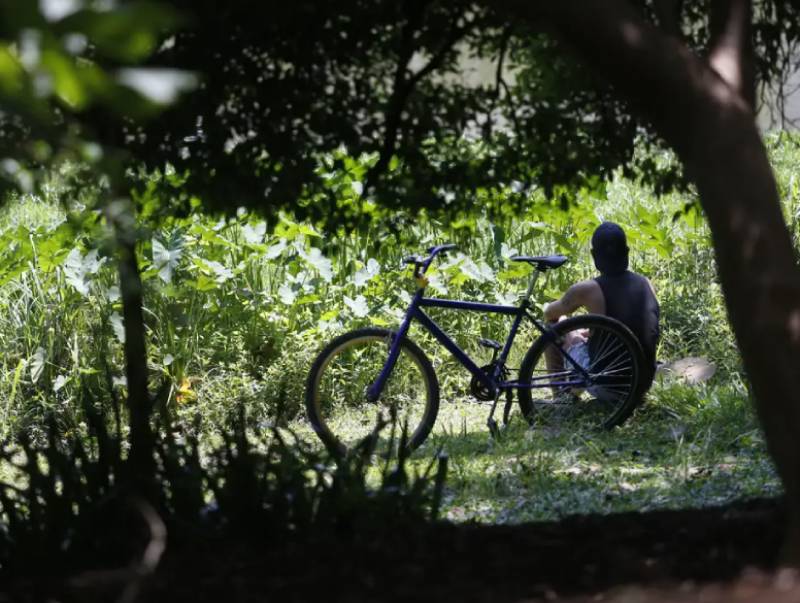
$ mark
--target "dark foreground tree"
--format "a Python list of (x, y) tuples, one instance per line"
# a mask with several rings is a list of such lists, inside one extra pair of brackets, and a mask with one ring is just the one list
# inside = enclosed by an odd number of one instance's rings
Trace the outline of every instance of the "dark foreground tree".
[(99, 206), (114, 234), (109, 246), (117, 257), (124, 318), (126, 369), (130, 439), (125, 481), (131, 490), (147, 497), (154, 488), (155, 464), (151, 423), (152, 400), (149, 392), (145, 347), (142, 287), (135, 248), (137, 241), (136, 225), (128, 197), (130, 187), (123, 173), (130, 159), (122, 146), (100, 145), (87, 115), (100, 111), (121, 130), (122, 124), (146, 120), (161, 111), (163, 104), (139, 91), (136, 80), (165, 85), (168, 90), (186, 79), (186, 75), (174, 71), (175, 80), (139, 64), (157, 48), (163, 35), (179, 22), (180, 16), (171, 8), (138, 1), (105, 6), (96, 2), (57, 3), (4, 0), (0, 1), (0, 193), (6, 193), (9, 187), (30, 191), (40, 184), (40, 175), (64, 160), (86, 164), (106, 181)]
[[(563, 40), (575, 48), (580, 56), (650, 119), (656, 131), (675, 149), (692, 181), (696, 184), (712, 233), (719, 273), (731, 321), (767, 439), (769, 449), (785, 487), (790, 520), (786, 554), (789, 562), (800, 563), (800, 373), (795, 362), (800, 352), (800, 269), (780, 207), (777, 187), (755, 121), (753, 106), (755, 85), (753, 68), (752, 5), (748, 0), (710, 1), (709, 23), (712, 36), (706, 57), (692, 52), (666, 17), (661, 28), (650, 24), (628, 3), (621, 0), (577, 0), (537, 5), (521, 2), (503, 2), (510, 14), (531, 22), (549, 21)], [(675, 11), (680, 2), (657, 2)]]

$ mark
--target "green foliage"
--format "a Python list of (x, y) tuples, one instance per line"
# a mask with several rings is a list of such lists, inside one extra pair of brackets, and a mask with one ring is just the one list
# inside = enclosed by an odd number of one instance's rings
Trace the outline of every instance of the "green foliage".
[[(692, 354), (707, 355), (730, 375), (740, 369), (716, 279), (706, 226), (684, 196), (655, 198), (643, 187), (619, 177), (594, 194), (586, 190), (569, 211), (535, 193), (528, 193), (527, 207), (519, 216), (500, 212), (504, 192), (476, 191), (476, 211), (445, 223), (421, 213), (375, 214), (371, 226), (352, 232), (326, 232), (284, 213), (269, 223), (242, 210), (232, 217), (216, 219), (192, 210), (181, 218), (179, 208), (198, 205), (182, 188), (184, 177), (170, 169), (140, 177), (141, 185), (135, 199), (139, 212), (139, 257), (145, 291), (145, 314), (152, 385), (169, 384), (168, 404), (179, 412), (208, 408), (208, 426), (218, 425), (228, 399), (245, 399), (252, 417), (291, 419), (300, 410), (305, 372), (321, 342), (345, 328), (366, 325), (389, 327), (397, 324), (414, 286), (400, 259), (436, 242), (455, 241), (461, 249), (431, 268), (431, 289), (434, 294), (512, 303), (522, 291), (530, 268), (507, 260), (513, 253), (565, 253), (572, 261), (544, 280), (533, 301), (539, 306), (559, 295), (572, 281), (592, 275), (587, 243), (595, 226), (604, 218), (619, 221), (629, 233), (633, 267), (650, 277), (662, 302), (664, 335), (659, 357), (666, 360)], [(108, 366), (115, 389), (124, 394), (121, 305), (116, 273), (105, 246), (106, 228), (103, 216), (92, 209), (91, 187), (67, 167), (49, 180), (47, 198), (25, 197), (11, 204), (2, 219), (2, 238), (0, 339), (5, 350), (0, 390), (8, 394), (4, 428), (29, 426), (54, 409), (65, 429), (76, 427), (72, 400), (81, 377), (105, 381), (100, 368)], [(508, 324), (503, 317), (435, 312), (465, 348), (476, 353), (476, 337), (502, 337)], [(354, 203), (353, 184), (373, 158), (337, 156), (346, 168), (338, 173), (330, 162), (319, 167), (330, 171), (331, 191), (346, 206)], [(443, 381), (458, 389), (466, 388), (463, 377), (445, 366)], [(521, 338), (515, 358), (522, 357), (531, 335)]]
[[(595, 72), (571, 59), (568, 48), (543, 32), (550, 29), (545, 21), (532, 27), (505, 3), (464, 1), (446, 2), (363, 0), (348, 2), (228, 2), (222, 11), (216, 3), (191, 0), (170, 0), (169, 4), (192, 18), (191, 24), (179, 32), (158, 56), (159, 63), (210, 76), (185, 105), (177, 105), (143, 127), (144, 136), (133, 137), (128, 147), (153, 170), (169, 161), (187, 173), (186, 189), (199, 196), (207, 208), (231, 212), (241, 204), (268, 216), (291, 207), (299, 217), (351, 225), (354, 206), (330, 195), (329, 173), (345, 174), (347, 161), (335, 157), (343, 146), (351, 156), (370, 155), (369, 165), (358, 178), (369, 205), (426, 209), (445, 214), (469, 209), (476, 189), (494, 190), (515, 182), (520, 189), (541, 188), (567, 202), (578, 188), (591, 189), (621, 166), (670, 190), (687, 184), (676, 164), (659, 165), (646, 159), (632, 164), (641, 137), (658, 147), (650, 122), (640, 119)], [(756, 0), (752, 16), (757, 77), (766, 91), (791, 73), (792, 49), (800, 36), (797, 2), (789, 0)], [(670, 6), (682, 31), (681, 42), (700, 56), (708, 56), (710, 42), (708, 3), (688, 0)], [(664, 26), (651, 1), (638, 0), (632, 3), (653, 26)], [(318, 199), (315, 203), (296, 204), (306, 193)], [(319, 170), (320, 156), (332, 166)]]
[[(708, 231), (691, 195), (653, 196), (647, 188), (619, 176), (598, 191), (582, 193), (577, 204), (565, 210), (558, 201), (549, 202), (539, 193), (529, 193), (527, 208), (517, 217), (496, 210), (503, 192), (476, 191), (476, 211), (445, 223), (423, 213), (398, 213), (392, 221), (377, 213), (371, 227), (350, 232), (325, 230), (285, 213), (268, 222), (245, 211), (220, 219), (196, 211), (178, 212), (198, 205), (182, 187), (183, 176), (170, 169), (144, 176), (137, 202), (151, 391), (158, 391), (158, 408), (203, 442), (218, 443), (235, 426), (239, 407), (244, 407), (254, 426), (287, 425), (315, 443), (300, 412), (307, 369), (320, 347), (342, 330), (369, 325), (391, 328), (398, 323), (415, 285), (400, 259), (437, 242), (455, 241), (461, 248), (432, 267), (430, 290), (435, 295), (513, 303), (524, 287), (529, 267), (506, 260), (513, 253), (566, 253), (571, 261), (543, 281), (534, 301), (540, 306), (560, 294), (573, 281), (593, 275), (587, 246), (594, 227), (603, 219), (614, 219), (627, 228), (633, 268), (651, 277), (661, 303), (663, 335), (659, 355), (661, 361), (702, 354), (717, 364), (719, 371), (707, 392), (672, 387), (657, 391), (653, 406), (705, 429), (722, 420), (736, 427), (762, 449), (751, 414), (744, 417), (746, 387), (715, 273)], [(0, 426), (5, 437), (26, 431), (34, 444), (45, 443), (52, 428), (63, 439), (91, 431), (80, 402), (87, 387), (100, 399), (122, 398), (126, 392), (122, 347), (123, 330), (117, 276), (104, 248), (104, 216), (91, 209), (91, 189), (67, 167), (49, 180), (45, 197), (24, 196), (9, 202), (1, 217), (0, 312)], [(485, 450), (484, 418), (470, 417), (464, 439), (458, 419), (468, 387), (468, 375), (417, 330), (410, 335), (432, 356), (442, 386), (442, 427), (459, 436), (447, 440), (448, 452), (464, 447), (479, 457)], [(509, 325), (504, 318), (438, 310), (434, 316), (474, 358), (488, 360), (477, 344), (477, 337), (502, 338)], [(798, 213), (797, 187), (792, 175), (798, 151), (791, 140), (770, 142), (788, 217)], [(331, 178), (344, 204), (353, 203), (348, 176), (337, 173)], [(522, 332), (510, 363), (519, 361), (535, 333)], [(644, 441), (653, 433), (633, 430), (631, 437)], [(350, 170), (371, 159), (350, 159)], [(449, 401), (458, 400), (448, 426)], [(537, 449), (543, 463), (552, 461), (550, 454)], [(631, 424), (653, 420), (646, 413)]]

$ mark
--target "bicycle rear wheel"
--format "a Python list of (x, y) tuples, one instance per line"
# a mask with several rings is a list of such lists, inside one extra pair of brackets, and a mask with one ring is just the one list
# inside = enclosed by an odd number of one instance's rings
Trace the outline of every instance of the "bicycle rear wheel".
[(366, 391), (379, 375), (387, 359), (394, 334), (386, 329), (366, 328), (347, 333), (335, 339), (322, 350), (311, 367), (306, 386), (306, 408), (308, 417), (316, 433), (331, 452), (338, 455), (345, 454), (370, 436), (375, 435), (375, 452), (379, 454), (392, 454), (391, 429), (375, 430), (380, 425), (395, 420), (395, 448), (403, 429), (407, 435), (406, 448), (412, 450), (420, 445), (429, 435), (438, 413), (439, 387), (432, 365), (420, 348), (406, 338), (402, 343), (398, 360), (377, 403), (366, 401)]
[[(552, 326), (557, 341), (551, 342), (541, 337), (531, 346), (520, 367), (520, 384), (536, 384), (536, 388), (520, 387), (518, 398), (521, 412), (532, 424), (538, 416), (546, 414), (558, 420), (580, 419), (608, 429), (624, 422), (631, 414), (640, 401), (643, 393), (643, 352), (637, 339), (627, 327), (618, 321), (605, 316), (586, 314), (564, 320)], [(574, 363), (581, 365), (588, 377)]]

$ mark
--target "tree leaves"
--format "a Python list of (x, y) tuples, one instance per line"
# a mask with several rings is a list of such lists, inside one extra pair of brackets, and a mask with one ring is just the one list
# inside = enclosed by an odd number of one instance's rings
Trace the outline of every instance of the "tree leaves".
[(173, 8), (163, 3), (147, 2), (127, 2), (112, 10), (102, 10), (86, 9), (78, 11), (62, 19), (57, 25), (59, 31), (80, 32), (90, 39), (99, 55), (124, 63), (136, 63), (148, 57), (157, 47), (160, 41), (162, 31), (175, 28), (182, 20)]
[(166, 247), (158, 238), (153, 238), (151, 241), (153, 262), (154, 266), (158, 271), (158, 275), (164, 283), (171, 283), (174, 271), (177, 267), (183, 254), (183, 241), (179, 238), (173, 238), (171, 247)]
[(89, 296), (90, 281), (89, 277), (97, 273), (104, 261), (104, 258), (99, 258), (98, 251), (94, 249), (83, 255), (78, 248), (74, 248), (67, 257), (62, 267), (66, 281), (79, 293), (84, 296)]
[(374, 277), (380, 273), (380, 265), (377, 260), (370, 257), (365, 266), (359, 269), (355, 274), (353, 278), (353, 281), (356, 288), (361, 288)]
[(46, 352), (43, 347), (38, 347), (33, 354), (28, 360), (28, 368), (31, 380), (34, 384), (39, 380), (44, 370), (45, 364)]

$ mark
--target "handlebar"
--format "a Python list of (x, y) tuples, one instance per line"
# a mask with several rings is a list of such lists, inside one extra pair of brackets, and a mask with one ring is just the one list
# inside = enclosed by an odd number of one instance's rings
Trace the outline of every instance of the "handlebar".
[(457, 248), (457, 245), (449, 243), (430, 247), (427, 251), (429, 255), (425, 259), (418, 256), (409, 256), (403, 259), (403, 265), (412, 264), (415, 266), (414, 275), (419, 276), (425, 273), (436, 256)]
[(446, 252), (457, 248), (457, 245), (450, 243), (446, 244), (442, 244), (437, 246), (430, 247), (427, 251), (431, 255), (431, 259), (441, 252)]

